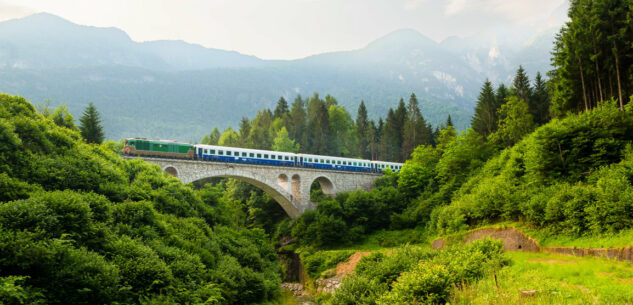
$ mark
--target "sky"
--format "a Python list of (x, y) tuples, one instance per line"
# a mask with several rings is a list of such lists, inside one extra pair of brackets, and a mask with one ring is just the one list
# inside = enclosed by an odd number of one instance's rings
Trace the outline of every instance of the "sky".
[(518, 39), (547, 28), (559, 26), (564, 22), (565, 11), (561, 9), (567, 0), (177, 0), (0, 0), (0, 21), (21, 17), (40, 12), (48, 12), (78, 24), (102, 27), (116, 27), (122, 29), (136, 42), (167, 39), (182, 40), (212, 48), (232, 50), (266, 59), (295, 59), (321, 53), (362, 48), (370, 42), (395, 30), (406, 28), (414, 29), (438, 42), (450, 36), (470, 37), (480, 35), (495, 35), (494, 39)]

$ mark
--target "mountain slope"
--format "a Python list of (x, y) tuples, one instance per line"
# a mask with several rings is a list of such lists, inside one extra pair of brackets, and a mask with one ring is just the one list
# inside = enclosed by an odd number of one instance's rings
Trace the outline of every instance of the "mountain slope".
[(93, 102), (103, 114), (107, 137), (111, 139), (134, 136), (163, 137), (194, 142), (215, 126), (237, 125), (241, 117), (254, 115), (258, 109), (274, 106), (280, 95), (291, 101), (296, 95), (331, 94), (354, 115), (361, 100), (365, 100), (371, 117), (375, 119), (414, 91), (421, 101), (423, 115), (434, 125), (442, 124), (450, 113), (458, 129), (468, 126), (479, 88), (485, 78), (497, 73), (496, 79), (507, 80), (522, 58), (541, 52), (545, 45), (536, 40), (531, 46), (536, 49), (524, 54), (516, 51), (504, 59), (503, 69), (495, 69), (497, 63), (474, 66), (471, 53), (474, 48), (489, 51), (488, 41), (455, 40), (462, 44), (459, 48), (446, 42), (439, 44), (413, 30), (399, 30), (380, 38), (358, 50), (328, 53), (290, 61), (269, 61), (231, 51), (216, 50), (180, 41), (133, 42), (123, 31), (113, 28), (99, 28), (77, 25), (50, 14), (37, 14), (25, 18), (0, 22), (0, 91), (22, 95), (37, 103), (52, 99), (51, 107), (61, 103), (68, 104), (71, 111), (77, 118), (89, 101)]

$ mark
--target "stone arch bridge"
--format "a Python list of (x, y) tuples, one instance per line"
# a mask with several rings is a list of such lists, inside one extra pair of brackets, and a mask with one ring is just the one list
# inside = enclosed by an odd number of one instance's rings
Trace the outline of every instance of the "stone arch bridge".
[(313, 182), (317, 181), (326, 195), (333, 196), (341, 191), (370, 190), (374, 185), (374, 181), (381, 175), (373, 173), (367, 173), (313, 169), (309, 168), (272, 166), (232, 163), (185, 160), (172, 159), (152, 158), (143, 157), (145, 161), (159, 165), (162, 170), (178, 178), (184, 183), (189, 183), (210, 177), (222, 177), (235, 178), (249, 183), (263, 190), (279, 203), (291, 218), (296, 218), (304, 212), (315, 208), (315, 204), (310, 201), (310, 189)]

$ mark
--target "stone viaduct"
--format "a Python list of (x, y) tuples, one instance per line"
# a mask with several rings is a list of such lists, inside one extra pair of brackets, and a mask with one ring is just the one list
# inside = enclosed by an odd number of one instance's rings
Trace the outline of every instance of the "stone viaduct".
[(369, 190), (374, 186), (374, 182), (380, 175), (373, 173), (365, 173), (327, 170), (293, 167), (285, 167), (230, 163), (171, 159), (153, 158), (143, 157), (145, 161), (156, 164), (164, 171), (178, 178), (184, 183), (189, 183), (210, 177), (228, 177), (247, 182), (263, 190), (279, 203), (289, 216), (294, 219), (306, 211), (315, 208), (315, 204), (309, 200), (312, 182), (317, 181), (326, 195), (333, 196), (339, 192), (357, 190)]

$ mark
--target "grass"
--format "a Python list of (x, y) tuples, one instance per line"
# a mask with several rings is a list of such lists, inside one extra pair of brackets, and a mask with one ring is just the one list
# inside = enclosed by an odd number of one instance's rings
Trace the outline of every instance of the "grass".
[[(498, 288), (492, 273), (476, 283), (460, 288), (455, 288), (452, 304), (633, 304), (633, 265), (625, 262), (619, 262), (602, 258), (565, 256), (539, 253), (508, 252), (504, 255), (511, 260), (511, 264), (496, 272), (497, 276)], [(537, 290), (536, 296), (520, 296), (521, 290)]]

